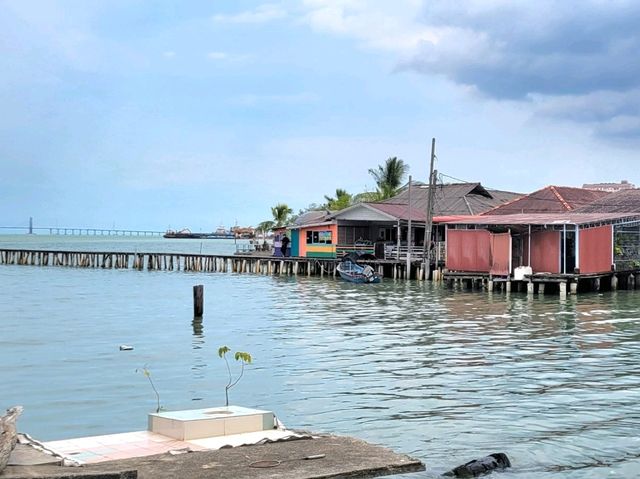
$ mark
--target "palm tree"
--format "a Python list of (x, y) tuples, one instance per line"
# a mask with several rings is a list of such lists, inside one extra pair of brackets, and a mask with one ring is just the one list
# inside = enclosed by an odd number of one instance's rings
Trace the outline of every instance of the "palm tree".
[(256, 229), (263, 232), (263, 235), (267, 232), (273, 229), (274, 225), (275, 225), (274, 221), (269, 220), (261, 222), (257, 225)]
[(331, 211), (338, 211), (346, 208), (352, 205), (353, 196), (343, 189), (337, 188), (335, 194), (335, 198), (325, 195), (326, 204), (326, 208)]
[(369, 172), (376, 182), (379, 199), (386, 199), (396, 195), (405, 178), (409, 170), (409, 166), (402, 160), (396, 157), (391, 157), (386, 160), (385, 165), (378, 165), (377, 169), (369, 169)]
[(294, 211), (287, 205), (283, 203), (280, 203), (275, 206), (271, 208), (272, 213), (275, 223), (274, 227), (282, 227), (289, 221), (289, 217)]

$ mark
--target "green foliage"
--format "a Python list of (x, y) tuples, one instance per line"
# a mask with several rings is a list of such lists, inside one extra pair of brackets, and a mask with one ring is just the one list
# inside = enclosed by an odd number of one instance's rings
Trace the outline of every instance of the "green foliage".
[(276, 222), (269, 220), (261, 222), (257, 226), (257, 230), (259, 230), (265, 232), (265, 233), (272, 230)]
[(162, 409), (160, 402), (160, 396), (158, 391), (156, 388), (151, 376), (151, 373), (146, 364), (143, 368), (137, 369), (136, 368), (136, 372), (139, 372), (143, 374), (148, 380), (156, 396), (157, 405), (156, 409), (156, 413), (160, 412)]
[(371, 191), (366, 191), (361, 193), (354, 195), (353, 200), (353, 204), (356, 204), (366, 202), (373, 202), (383, 200), (383, 195), (378, 191), (369, 192)]
[(377, 169), (369, 169), (369, 174), (376, 180), (378, 199), (386, 199), (395, 196), (402, 185), (410, 167), (402, 160), (395, 157), (391, 157), (386, 160), (385, 165), (378, 165)]
[(332, 197), (325, 195), (326, 204), (326, 208), (331, 211), (338, 211), (347, 208), (353, 204), (353, 196), (343, 189), (337, 188), (335, 193), (335, 197)]
[(218, 350), (218, 356), (224, 359), (227, 369), (229, 378), (226, 386), (225, 387), (225, 392), (226, 406), (229, 407), (229, 398), (228, 394), (229, 390), (235, 386), (240, 380), (243, 377), (245, 365), (252, 363), (252, 357), (250, 353), (239, 351), (235, 352), (234, 357), (235, 360), (241, 362), (241, 370), (234, 382), (229, 362), (226, 355), (232, 350), (227, 346), (221, 346)]
[(275, 206), (271, 208), (272, 213), (275, 223), (274, 227), (281, 227), (287, 224), (293, 211), (289, 206), (283, 203), (280, 203)]

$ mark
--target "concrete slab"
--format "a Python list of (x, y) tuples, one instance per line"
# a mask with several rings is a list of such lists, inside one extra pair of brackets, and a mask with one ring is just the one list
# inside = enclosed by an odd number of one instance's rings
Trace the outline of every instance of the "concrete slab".
[(9, 460), (8, 465), (13, 466), (23, 466), (46, 465), (60, 465), (62, 462), (62, 458), (54, 456), (38, 450), (28, 445), (18, 443), (15, 448), (11, 453)]
[[(26, 476), (24, 468), (12, 466), (0, 474), (0, 479), (13, 479), (30, 477), (53, 478), (57, 475), (74, 473), (93, 474), (97, 477), (102, 473), (137, 470), (139, 479), (202, 479), (214, 477), (231, 477), (235, 479), (318, 479), (341, 478), (364, 478), (403, 473), (422, 471), (426, 468), (421, 462), (408, 456), (398, 454), (384, 447), (370, 444), (350, 437), (327, 435), (308, 439), (303, 439), (210, 451), (200, 451), (176, 455), (166, 454), (105, 462), (71, 469), (58, 466), (35, 466), (29, 468), (31, 473), (37, 472), (37, 476)], [(304, 459), (312, 456), (323, 456), (317, 459)]]

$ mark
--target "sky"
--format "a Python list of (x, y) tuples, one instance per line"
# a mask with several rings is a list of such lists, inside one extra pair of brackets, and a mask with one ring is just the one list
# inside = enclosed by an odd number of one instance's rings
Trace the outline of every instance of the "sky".
[(580, 186), (584, 183), (627, 180), (640, 186), (636, 152), (640, 144), (640, 2), (619, 0), (541, 1), (485, 0), (308, 0), (279, 2), (131, 0), (0, 0), (0, 226), (26, 225), (33, 216), (34, 226), (85, 227), (162, 230), (189, 227), (193, 231), (214, 231), (218, 226), (253, 225), (271, 218), (271, 206), (286, 202), (296, 213), (341, 188), (353, 193), (376, 189), (369, 171), (393, 155), (406, 161), (414, 180), (427, 181), (431, 138), (436, 138), (437, 168), (445, 181), (478, 181), (487, 187), (526, 193), (550, 185)]

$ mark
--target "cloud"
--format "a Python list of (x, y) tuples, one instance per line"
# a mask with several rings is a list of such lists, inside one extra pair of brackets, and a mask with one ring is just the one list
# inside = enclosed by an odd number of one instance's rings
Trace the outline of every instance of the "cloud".
[(265, 23), (284, 18), (287, 14), (286, 10), (281, 6), (273, 4), (263, 4), (252, 10), (249, 10), (234, 14), (217, 14), (212, 17), (213, 21), (218, 23), (241, 24), (258, 24)]
[(571, 94), (585, 94), (600, 90), (624, 91), (639, 85), (640, 63), (631, 60), (640, 46), (640, 38), (637, 34), (637, 24), (640, 19), (640, 6), (630, 2), (604, 2), (597, 0), (584, 0), (578, 5), (574, 2), (553, 2), (544, 1), (516, 3), (503, 1), (490, 2), (482, 6), (475, 1), (450, 2), (436, 1), (429, 4), (420, 20), (426, 28), (438, 29), (437, 40), (432, 42), (422, 42), (417, 53), (404, 66), (419, 72), (443, 75), (457, 83), (475, 86), (480, 91), (494, 98), (525, 99), (530, 94), (560, 95)]
[(510, 0), (434, 0), (428, 1), (402, 0), (401, 4), (380, 1), (338, 0), (306, 0), (305, 21), (316, 30), (354, 38), (364, 47), (394, 52), (397, 58), (397, 71), (410, 71), (426, 75), (443, 77), (489, 99), (525, 102), (533, 109), (535, 116), (566, 120), (589, 126), (598, 137), (619, 137), (640, 133), (634, 119), (640, 119), (638, 92), (640, 88), (640, 64), (637, 60), (640, 42), (637, 26), (640, 22), (640, 3), (630, 0), (603, 0), (514, 2)]
[(215, 62), (238, 63), (244, 63), (252, 57), (250, 55), (240, 54), (231, 53), (222, 51), (211, 51), (206, 54), (206, 58), (210, 60)]
[(319, 98), (315, 94), (308, 92), (303, 92), (299, 93), (263, 95), (265, 94), (245, 94), (232, 99), (232, 102), (243, 106), (252, 107), (261, 105), (284, 104), (288, 105), (307, 104), (317, 102)]
[(228, 54), (224, 52), (216, 51), (212, 51), (207, 54), (207, 58), (214, 60), (223, 60), (228, 58)]
[(421, 41), (430, 41), (435, 39), (434, 33), (430, 29), (422, 27), (415, 21), (421, 10), (421, 5), (419, 1), (413, 0), (398, 0), (394, 2), (375, 0), (366, 1), (356, 0), (305, 0), (304, 5), (307, 11), (303, 14), (302, 21), (310, 26), (316, 31), (330, 33), (342, 36), (355, 37), (364, 47), (396, 52), (404, 52), (414, 50)]

